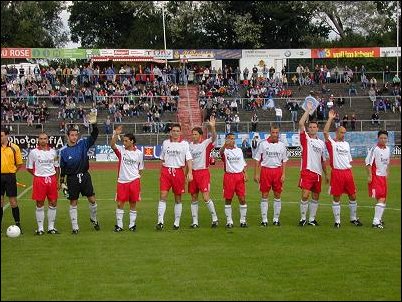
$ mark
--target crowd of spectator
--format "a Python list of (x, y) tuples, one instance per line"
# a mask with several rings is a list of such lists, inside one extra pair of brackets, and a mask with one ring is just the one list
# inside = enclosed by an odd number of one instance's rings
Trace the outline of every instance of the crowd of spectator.
[[(2, 68), (2, 87), (1, 92), (2, 102), (1, 107), (2, 121), (6, 123), (19, 122), (25, 122), (29, 125), (33, 122), (43, 124), (49, 119), (60, 119), (60, 125), (68, 123), (80, 123), (87, 124), (87, 115), (91, 107), (97, 110), (107, 112), (114, 122), (120, 122), (143, 115), (150, 122), (160, 123), (165, 111), (176, 112), (179, 99), (179, 90), (178, 86), (182, 81), (179, 73), (177, 77), (172, 75), (177, 71), (174, 67), (167, 73), (162, 71), (156, 66), (152, 70), (147, 65), (143, 72), (141, 66), (137, 70), (125, 64), (126, 73), (122, 73), (123, 66), (119, 73), (115, 73), (113, 66), (105, 67), (101, 73), (98, 65), (95, 69), (89, 65), (84, 67), (64, 68), (35, 68), (26, 72), (19, 71), (15, 68)], [(49, 116), (48, 106), (58, 106), (57, 116)], [(33, 118), (30, 117), (29, 112), (33, 113)]]
[[(401, 111), (400, 90), (400, 80), (398, 76), (392, 76), (388, 66), (384, 72), (385, 83), (379, 85), (374, 75), (369, 76), (364, 66), (351, 68), (347, 66), (341, 68), (335, 67), (331, 69), (324, 65), (316, 65), (311, 72), (308, 66), (299, 65), (294, 73), (290, 73), (285, 65), (279, 73), (273, 66), (254, 66), (251, 70), (225, 65), (221, 68), (203, 66), (196, 64), (180, 64), (180, 66), (132, 65), (124, 64), (118, 67), (87, 64), (83, 66), (36, 67), (32, 69), (2, 67), (1, 74), (1, 120), (7, 124), (19, 122), (29, 125), (43, 124), (50, 120), (59, 120), (61, 132), (67, 123), (82, 123), (88, 126), (87, 115), (91, 109), (105, 112), (107, 116), (104, 127), (105, 133), (111, 133), (111, 128), (106, 124), (141, 121), (136, 117), (143, 117), (146, 121), (143, 126), (143, 132), (155, 132), (166, 131), (165, 112), (176, 112), (179, 100), (179, 86), (188, 83), (195, 83), (199, 85), (199, 103), (205, 114), (205, 119), (214, 114), (217, 119), (225, 122), (226, 130), (239, 130), (241, 122), (240, 110), (250, 111), (257, 115), (257, 109), (274, 110), (276, 122), (281, 122), (285, 110), (290, 112), (292, 121), (297, 122), (300, 101), (292, 100), (292, 87), (306, 85), (319, 85), (320, 95), (318, 99), (320, 104), (316, 112), (316, 119), (321, 120), (327, 119), (328, 111), (333, 107), (343, 108), (346, 98), (340, 93), (336, 98), (331, 92), (330, 83), (345, 83), (348, 95), (360, 95), (359, 88), (366, 91), (376, 112)], [(49, 106), (58, 106), (57, 115), (50, 115)], [(286, 102), (278, 102), (282, 97)]]

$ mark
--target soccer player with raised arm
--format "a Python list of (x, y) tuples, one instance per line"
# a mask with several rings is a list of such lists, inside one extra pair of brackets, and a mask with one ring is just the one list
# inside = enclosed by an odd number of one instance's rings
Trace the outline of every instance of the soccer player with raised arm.
[(26, 165), (27, 171), (34, 176), (33, 180), (32, 199), (36, 201), (36, 219), (38, 228), (34, 233), (39, 236), (44, 234), (44, 222), (45, 214), (44, 203), (47, 197), (48, 203), (47, 219), (48, 221), (48, 234), (59, 234), (58, 230), (54, 226), (56, 217), (58, 193), (59, 163), (58, 161), (57, 152), (54, 148), (50, 148), (48, 144), (49, 140), (48, 136), (44, 131), (38, 134), (38, 147), (30, 151)]
[[(190, 151), (189, 145), (187, 141), (182, 140), (181, 135), (181, 125), (176, 123), (172, 125), (170, 132), (170, 139), (168, 139), (163, 142), (160, 158), (162, 161), (162, 166), (160, 174), (160, 199), (158, 205), (158, 221), (156, 227), (157, 230), (162, 230), (164, 227), (164, 216), (166, 209), (166, 202), (170, 188), (173, 191), (175, 199), (174, 213), (175, 217), (173, 227), (174, 230), (178, 230), (180, 226), (180, 222), (182, 211), (182, 195), (185, 191), (185, 179), (189, 182), (193, 181), (192, 168), (192, 157)], [(182, 167), (186, 167), (187, 174), (186, 177)]]
[(258, 145), (256, 153), (254, 158), (255, 162), (255, 168), (254, 179), (259, 185), (261, 193), (261, 201), (260, 206), (262, 219), (261, 226), (266, 227), (268, 226), (268, 207), (269, 209), (268, 197), (270, 189), (272, 188), (274, 195), (274, 205), (273, 225), (280, 226), (280, 220), (279, 220), (281, 209), (281, 194), (285, 177), (285, 167), (288, 160), (286, 147), (284, 143), (279, 140), (279, 126), (273, 124), (270, 129), (270, 136), (265, 140), (261, 141)]
[[(70, 218), (72, 226), (72, 234), (75, 235), (79, 233), (78, 216), (78, 211), (77, 207), (79, 195), (86, 196), (89, 203), (90, 217), (90, 221), (96, 231), (100, 230), (100, 226), (97, 217), (97, 205), (90, 173), (88, 172), (89, 168), (89, 162), (88, 151), (95, 142), (98, 136), (99, 131), (95, 119), (94, 123), (91, 123), (93, 128), (90, 137), (78, 139), (79, 136), (78, 129), (74, 128), (67, 129), (67, 144), (60, 149), (60, 187), (67, 185), (68, 198), (70, 201)], [(67, 180), (65, 180), (65, 176), (67, 176)]]
[[(307, 224), (313, 226), (318, 226), (316, 216), (322, 184), (322, 175), (324, 172), (326, 184), (329, 182), (326, 167), (325, 144), (317, 135), (319, 129), (317, 121), (309, 120), (308, 125), (308, 132), (306, 132), (305, 124), (312, 109), (312, 105), (308, 102), (306, 105), (307, 109), (299, 120), (299, 135), (301, 148), (302, 152), (300, 172), (299, 185), (298, 185), (301, 189), (300, 213), (301, 217), (299, 221), (299, 226), (304, 226)], [(309, 210), (309, 218), (307, 221), (307, 213)], [(310, 193), (311, 195), (311, 200), (309, 201)]]
[(331, 124), (336, 115), (335, 111), (331, 110), (330, 109), (328, 119), (324, 128), (324, 136), (329, 154), (331, 170), (330, 193), (333, 197), (332, 209), (335, 221), (334, 226), (336, 228), (340, 228), (341, 224), (340, 213), (341, 215), (340, 199), (341, 195), (345, 193), (349, 196), (350, 223), (356, 226), (362, 226), (362, 224), (357, 216), (356, 186), (353, 178), (351, 162), (352, 162), (352, 158), (349, 143), (345, 141), (346, 130), (342, 125), (336, 129), (336, 139), (331, 138), (329, 131)]
[(136, 140), (134, 135), (130, 133), (123, 135), (123, 146), (116, 145), (117, 140), (122, 132), (123, 128), (121, 125), (114, 130), (110, 145), (118, 158), (118, 174), (116, 200), (117, 205), (116, 214), (116, 223), (114, 231), (119, 232), (123, 231), (124, 204), (128, 201), (130, 205), (130, 219), (128, 227), (130, 231), (136, 231), (136, 221), (137, 215), (136, 206), (137, 202), (141, 200), (140, 194), (141, 192), (141, 187), (140, 180), (142, 171), (144, 168), (143, 152), (135, 147)]
[(239, 200), (240, 218), (240, 227), (245, 228), (247, 227), (246, 214), (247, 216), (246, 190), (245, 183), (248, 179), (247, 170), (246, 171), (247, 165), (243, 155), (242, 149), (237, 147), (235, 144), (235, 135), (232, 133), (228, 133), (224, 144), (220, 149), (220, 154), (224, 164), (224, 169), (225, 171), (223, 181), (223, 194), (225, 201), (225, 213), (227, 220), (226, 228), (233, 228), (232, 209), (232, 200), (235, 192)]
[(382, 229), (383, 227), (383, 223), (382, 218), (384, 210), (386, 206), (387, 192), (387, 178), (389, 174), (389, 166), (391, 154), (390, 148), (387, 146), (388, 138), (388, 132), (384, 130), (380, 130), (378, 133), (378, 138), (377, 145), (370, 149), (365, 160), (368, 176), (368, 190), (369, 196), (376, 199), (375, 211), (373, 220), (372, 227)]
[(190, 144), (190, 150), (193, 160), (192, 169), (193, 167), (193, 180), (188, 183), (188, 191), (191, 195), (192, 203), (191, 201), (192, 228), (199, 228), (198, 215), (198, 196), (200, 191), (211, 215), (212, 221), (211, 227), (214, 228), (218, 226), (218, 219), (213, 201), (210, 197), (210, 172), (208, 168), (210, 160), (210, 154), (216, 140), (217, 136), (215, 128), (215, 119), (212, 115), (209, 121), (209, 125), (211, 133), (211, 137), (204, 140), (202, 139), (203, 131), (201, 127), (196, 127), (192, 129), (192, 141)]

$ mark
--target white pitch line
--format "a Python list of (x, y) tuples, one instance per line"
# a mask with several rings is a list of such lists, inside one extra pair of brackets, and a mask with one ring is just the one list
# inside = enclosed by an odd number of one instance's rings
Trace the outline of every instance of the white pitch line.
[[(27, 188), (17, 196), (17, 202), (20, 198), (21, 197), (32, 188), (32, 184), (31, 186)], [(7, 203), (3, 208), (3, 210), (5, 210), (9, 207), (10, 203)], [(6, 198), (5, 196), (4, 198)]]

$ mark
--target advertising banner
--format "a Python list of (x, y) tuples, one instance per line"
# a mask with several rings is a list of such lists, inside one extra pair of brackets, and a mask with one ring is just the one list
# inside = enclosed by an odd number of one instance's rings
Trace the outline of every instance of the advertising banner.
[[(118, 159), (111, 147), (108, 145), (96, 145), (95, 148), (95, 155), (96, 161), (105, 162), (111, 162), (118, 161)], [(151, 146), (147, 145), (136, 145), (137, 148), (143, 152), (144, 160), (159, 159), (161, 151), (162, 145), (155, 145)]]
[(173, 59), (173, 50), (160, 50), (138, 49), (99, 49), (99, 56), (106, 57), (110, 59), (123, 58), (131, 59), (140, 58), (146, 58), (159, 60), (164, 59)]
[(215, 59), (219, 60), (226, 59), (240, 59), (242, 56), (242, 50), (240, 49), (213, 49)]
[(311, 52), (311, 57), (314, 58), (358, 58), (362, 57), (369, 58), (375, 58), (380, 57), (380, 47), (370, 47), (368, 48), (334, 48), (312, 49)]
[[(350, 145), (352, 157), (365, 157), (369, 149), (377, 143), (377, 131), (364, 131), (362, 132), (347, 132), (345, 135), (345, 139)], [(298, 132), (285, 132), (280, 134), (280, 139), (286, 146), (288, 150), (288, 154), (297, 155), (300, 149), (300, 141)], [(235, 139), (237, 147), (241, 147), (243, 141), (246, 140), (249, 146), (251, 145), (251, 141), (255, 135), (262, 139), (267, 139), (269, 136), (269, 132), (251, 132), (249, 133), (235, 133)], [(400, 151), (395, 144), (395, 131), (388, 131), (388, 144), (396, 155)], [(225, 133), (219, 132), (217, 135), (216, 147), (220, 148), (224, 144), (225, 138)], [(322, 140), (324, 140), (324, 136), (322, 132), (318, 132), (318, 137)], [(331, 132), (331, 137), (335, 137), (335, 133)]]
[(262, 58), (260, 59), (267, 58), (276, 59), (297, 58), (307, 58), (307, 59), (311, 58), (311, 50), (309, 49), (245, 49), (247, 50), (242, 50), (242, 58)]
[(1, 58), (31, 58), (31, 48), (1, 48)]
[[(22, 159), (26, 160), (28, 156), (30, 150), (35, 149), (38, 144), (38, 136), (36, 135), (9, 135), (8, 140), (9, 138), (9, 141), (19, 146), (20, 149), (22, 154)], [(56, 150), (60, 148), (64, 145), (64, 136), (58, 135), (54, 135), (56, 136), (49, 136), (49, 146), (56, 149)]]
[(211, 49), (198, 49), (200, 50), (194, 49), (187, 49), (189, 50), (184, 49), (180, 49), (178, 50), (174, 50), (173, 57), (174, 55), (174, 59), (184, 59), (182, 58), (189, 59), (214, 59), (214, 51)]
[(401, 57), (401, 49), (399, 46), (399, 50), (397, 47), (380, 47), (380, 57)]

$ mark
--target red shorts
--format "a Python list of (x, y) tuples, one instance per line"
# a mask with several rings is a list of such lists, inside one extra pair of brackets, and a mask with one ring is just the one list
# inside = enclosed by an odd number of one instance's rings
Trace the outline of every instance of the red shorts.
[(330, 194), (334, 196), (340, 196), (344, 193), (350, 195), (352, 195), (356, 193), (356, 188), (352, 172), (352, 170), (350, 169), (341, 170), (337, 169), (332, 169), (331, 173), (330, 190)]
[(208, 169), (203, 169), (201, 170), (194, 170), (192, 171), (193, 177), (193, 181), (189, 182), (188, 187), (188, 192), (191, 194), (195, 194), (199, 192), (199, 191), (204, 192), (209, 192), (210, 190), (210, 173)]
[(260, 180), (260, 191), (263, 192), (269, 192), (272, 186), (273, 191), (279, 193), (283, 192), (282, 191), (282, 184), (281, 180), (282, 174), (282, 167), (272, 168), (265, 167), (261, 167)]
[(117, 186), (116, 201), (123, 202), (129, 201), (130, 202), (136, 202), (141, 200), (141, 191), (140, 178), (138, 178), (128, 183), (117, 183)]
[(224, 173), (223, 184), (223, 195), (225, 199), (232, 199), (234, 195), (235, 192), (238, 197), (244, 197), (245, 195), (245, 184), (244, 175), (241, 171), (241, 173)]
[(34, 176), (33, 183), (32, 195), (32, 199), (36, 201), (45, 201), (47, 196), (48, 201), (56, 201), (58, 198), (57, 179), (55, 175), (47, 177)]
[(169, 191), (171, 187), (173, 192), (176, 195), (180, 195), (184, 193), (185, 191), (185, 177), (184, 172), (182, 168), (169, 168), (162, 166), (161, 172), (160, 175), (160, 190), (163, 191)]
[(309, 170), (302, 170), (300, 174), (299, 184), (299, 188), (307, 190), (316, 193), (321, 193), (322, 176), (316, 173)]
[(385, 198), (386, 200), (387, 194), (387, 178), (384, 176), (380, 176), (373, 174), (372, 177), (372, 182), (368, 184), (368, 190), (369, 196), (374, 198), (376, 199)]

